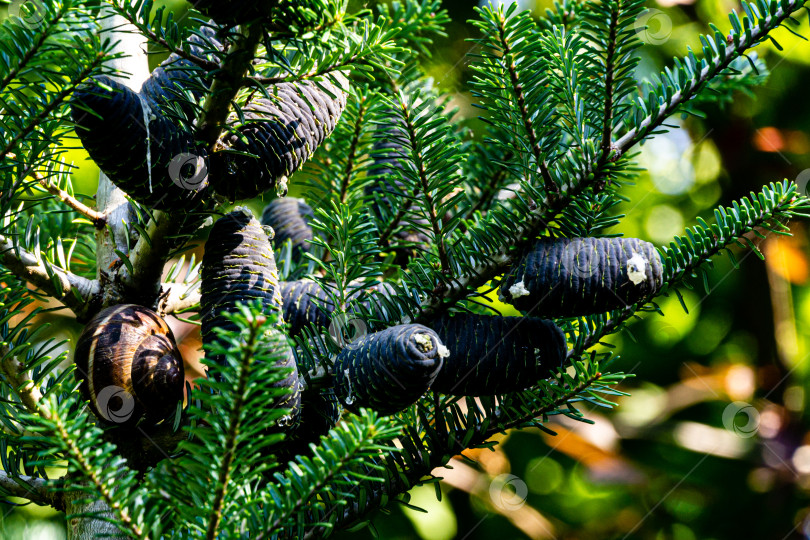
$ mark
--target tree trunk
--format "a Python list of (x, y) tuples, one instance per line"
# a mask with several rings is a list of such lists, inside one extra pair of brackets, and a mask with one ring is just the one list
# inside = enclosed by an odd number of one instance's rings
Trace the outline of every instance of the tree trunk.
[[(113, 287), (105, 286), (105, 276), (111, 272), (110, 267), (118, 257), (113, 250), (117, 249), (127, 253), (129, 241), (121, 221), (130, 219), (131, 208), (122, 191), (115, 186), (105, 174), (101, 172), (96, 197), (96, 209), (106, 215), (108, 225), (97, 233), (97, 268), (102, 290), (112, 290)], [(124, 53), (125, 57), (108, 61), (108, 66), (115, 67), (121, 73), (114, 78), (138, 92), (144, 80), (150, 76), (146, 53), (147, 47), (146, 39), (122, 17), (116, 15), (106, 18), (101, 24), (105, 27), (103, 31), (113, 42), (117, 42), (113, 49), (113, 53)], [(65, 510), (68, 517), (67, 536), (69, 540), (89, 540), (100, 536), (116, 538), (124, 538), (123, 534), (109, 522), (91, 517), (70, 517), (91, 512), (97, 512), (109, 516), (109, 507), (102, 501), (95, 501), (91, 503), (82, 503), (80, 499), (88, 497), (86, 493), (72, 492), (65, 494)], [(108, 298), (105, 292), (102, 304), (105, 306), (122, 301), (116, 298)]]

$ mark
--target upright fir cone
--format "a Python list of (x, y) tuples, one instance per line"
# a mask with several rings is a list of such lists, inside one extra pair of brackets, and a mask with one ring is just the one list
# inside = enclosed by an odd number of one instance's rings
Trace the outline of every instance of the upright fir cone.
[[(153, 71), (137, 93), (107, 76), (95, 76), (75, 90), (70, 102), (76, 132), (90, 156), (103, 172), (121, 189), (136, 201), (150, 208), (172, 210), (192, 208), (201, 200), (208, 184), (208, 152), (206, 146), (196, 141), (191, 126), (195, 108), (187, 99), (198, 101), (204, 92), (205, 84), (200, 71), (192, 62), (173, 53)], [(190, 53), (203, 56), (206, 45), (198, 36), (191, 36)], [(219, 46), (210, 27), (201, 30), (214, 47)]]
[(293, 254), (296, 260), (300, 260), (301, 254), (310, 250), (310, 242), (313, 238), (313, 232), (310, 222), (314, 217), (313, 209), (302, 199), (288, 197), (274, 198), (264, 209), (261, 218), (262, 225), (272, 227), (275, 232), (273, 240), (274, 247), (277, 249), (283, 245), (289, 240), (292, 242)]
[[(252, 198), (272, 189), (286, 194), (287, 177), (297, 171), (333, 130), (346, 104), (348, 82), (341, 74), (336, 78), (343, 89), (327, 81), (316, 82), (281, 83), (269, 88), (271, 99), (256, 96), (243, 108), (244, 122), (219, 140), (221, 148), (212, 157), (212, 180), (215, 191), (233, 200)], [(237, 118), (235, 114), (229, 121), (236, 124)]]
[[(226, 319), (223, 314), (237, 312), (236, 302), (249, 303), (260, 301), (266, 312), (281, 310), (281, 299), (278, 287), (278, 276), (272, 247), (265, 231), (247, 208), (240, 207), (216, 221), (210, 233), (202, 261), (201, 276), (201, 315), (203, 344), (209, 344), (219, 339), (214, 329), (236, 332), (236, 325)], [(300, 402), (300, 390), (296, 364), (292, 350), (285, 340), (285, 358), (282, 366), (292, 369), (291, 374), (276, 385), (281, 387), (290, 388), (292, 392), (279, 401), (277, 408), (292, 408), (293, 413), (287, 422), (292, 423), (297, 422), (298, 407)], [(224, 358), (208, 356), (210, 360), (221, 363)]]
[[(279, 284), (282, 298), (284, 319), (289, 325), (289, 336), (299, 335), (306, 326), (312, 325), (317, 329), (330, 328), (335, 307), (329, 295), (317, 282), (307, 279), (292, 281), (286, 281)], [(373, 286), (365, 288), (351, 295), (350, 300), (357, 299), (365, 293), (372, 295), (378, 293), (384, 296), (392, 294), (391, 287), (384, 283), (379, 283)], [(362, 302), (368, 308), (374, 300), (374, 296)]]

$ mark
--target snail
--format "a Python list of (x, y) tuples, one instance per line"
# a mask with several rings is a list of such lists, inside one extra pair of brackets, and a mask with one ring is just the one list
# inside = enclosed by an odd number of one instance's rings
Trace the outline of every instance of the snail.
[(150, 309), (132, 304), (122, 304), (102, 310), (87, 324), (77, 342), (74, 359), (82, 395), (89, 402), (92, 412), (106, 424), (134, 425), (142, 419), (146, 422), (157, 423), (170, 417), (184, 397), (184, 368), (182, 359), (171, 330), (163, 319)]
[(566, 341), (563, 332), (553, 322), (533, 317), (508, 317), (470, 313), (440, 316), (431, 326), (448, 349), (449, 353), (431, 388), (444, 394), (478, 396), (499, 394), (528, 388), (549, 374), (552, 368), (562, 365), (566, 357)]
[(662, 261), (654, 245), (635, 238), (545, 238), (538, 241), (534, 246), (511, 271), (502, 282), (499, 291), (501, 299), (532, 315), (547, 317), (568, 317), (589, 315), (627, 307), (652, 296), (663, 286), (664, 280)]
[(334, 367), (334, 388), (341, 402), (347, 410), (355, 412), (361, 407), (368, 407), (382, 414), (392, 414), (406, 408), (417, 401), (430, 387), (437, 375), (448, 352), (434, 331), (420, 324), (405, 324), (391, 327), (381, 331), (365, 335), (350, 343), (336, 356)]
[(340, 73), (335, 77), (343, 89), (326, 80), (316, 83), (308, 81), (280, 83), (267, 89), (273, 98), (257, 97), (242, 107), (242, 117), (231, 116), (228, 122), (238, 124), (219, 141), (223, 148), (213, 154), (211, 159), (213, 187), (216, 192), (233, 200), (253, 198), (271, 189), (286, 192), (286, 178), (298, 170), (333, 130), (346, 105), (348, 81)]

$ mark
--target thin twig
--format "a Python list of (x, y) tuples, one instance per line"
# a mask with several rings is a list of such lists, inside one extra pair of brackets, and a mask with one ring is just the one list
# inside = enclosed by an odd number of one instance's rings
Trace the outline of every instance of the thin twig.
[[(0, 263), (18, 277), (34, 285), (59, 301), (72, 310), (80, 320), (84, 318), (95, 308), (97, 298), (101, 291), (99, 280), (92, 280), (76, 275), (57, 266), (49, 264), (47, 270), (45, 264), (32, 253), (15, 246), (11, 239), (0, 235)], [(48, 268), (61, 286), (58, 291), (54, 281), (48, 273)]]
[(63, 482), (59, 480), (49, 481), (42, 478), (21, 475), (17, 476), (13, 476), (3, 471), (0, 471), (0, 489), (12, 496), (23, 498), (42, 506), (50, 506), (60, 511), (65, 511), (65, 503), (63, 494), (55, 489)]
[(65, 191), (61, 189), (56, 185), (52, 184), (44, 178), (38, 173), (33, 173), (39, 184), (50, 193), (56, 196), (62, 202), (80, 214), (88, 218), (96, 228), (101, 229), (106, 225), (106, 215), (86, 205)]
[(42, 395), (39, 389), (32, 380), (28, 371), (24, 370), (22, 365), (11, 352), (11, 349), (7, 346), (0, 346), (0, 367), (12, 386), (13, 391), (17, 394), (22, 404), (31, 412), (42, 416), (47, 419), (49, 418), (48, 412), (41, 407)]
[[(21, 403), (31, 412), (39, 415), (46, 419), (50, 418), (48, 410), (41, 406), (42, 394), (20, 362), (12, 355), (9, 346), (0, 346), (0, 368), (12, 387), (13, 392), (19, 397)], [(14, 476), (0, 470), (0, 489), (7, 492), (11, 495), (27, 499), (37, 504), (51, 506), (59, 510), (65, 510), (65, 501), (62, 493), (55, 490), (55, 482), (28, 476)]]

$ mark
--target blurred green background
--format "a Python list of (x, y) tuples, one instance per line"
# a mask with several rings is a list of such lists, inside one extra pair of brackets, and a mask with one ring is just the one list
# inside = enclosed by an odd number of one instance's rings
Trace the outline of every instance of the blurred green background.
[[(726, 258), (718, 260), (710, 276), (708, 295), (699, 279), (684, 294), (690, 314), (685, 314), (676, 298), (663, 298), (660, 304), (667, 317), (646, 316), (622, 334), (608, 339), (622, 354), (611, 369), (635, 374), (621, 388), (630, 393), (614, 410), (591, 410), (587, 415), (594, 425), (555, 420), (548, 426), (559, 434), (554, 438), (535, 430), (508, 433), (494, 449), (464, 453), (476, 463), (454, 460), (452, 470), (442, 470), (442, 500), (437, 502), (432, 484), (414, 489), (410, 502), (428, 513), (394, 504), (385, 512), (374, 515), (371, 528), (335, 537), (444, 540), (501, 538), (690, 540), (743, 538), (784, 540), (810, 537), (810, 422), (805, 405), (810, 385), (807, 360), (810, 352), (810, 295), (806, 222), (792, 223), (793, 237), (769, 237), (759, 246), (766, 255), (765, 263), (749, 252), (738, 252), (739, 271)], [(705, 119), (673, 119), (679, 128), (649, 140), (637, 158), (646, 169), (635, 186), (627, 188), (620, 232), (663, 244), (719, 204), (726, 204), (773, 180), (798, 179), (804, 187), (810, 178), (810, 45), (782, 29), (774, 35), (784, 50), (768, 45), (757, 49), (772, 71), (769, 81), (752, 96), (737, 95), (728, 109), (709, 108)], [(652, 10), (639, 25), (645, 42), (637, 75), (640, 80), (662, 69), (675, 56), (700, 47), (698, 37), (712, 22), (725, 32), (730, 28), (726, 15), (740, 4), (729, 0), (663, 0), (647, 3)], [(429, 69), (436, 83), (448, 91), (471, 127), (479, 127), (468, 86), (467, 53), (474, 52), (472, 25), (475, 1), (447, 0), (443, 3), (453, 19), (447, 38), (437, 41)], [(1, 538), (64, 538), (64, 518), (55, 512), (28, 505), (3, 514), (0, 529)], [(98, 171), (81, 151), (76, 151), (77, 187), (92, 195)], [(200, 345), (196, 329), (174, 322), (185, 353), (193, 356)], [(80, 327), (63, 317), (52, 316), (54, 335), (74, 339)], [(540, 16), (552, 2), (525, 0), (520, 3)], [(189, 4), (163, 1), (181, 18)], [(806, 15), (802, 17), (801, 33), (809, 35)], [(253, 201), (254, 210), (261, 210), (262, 201)]]

